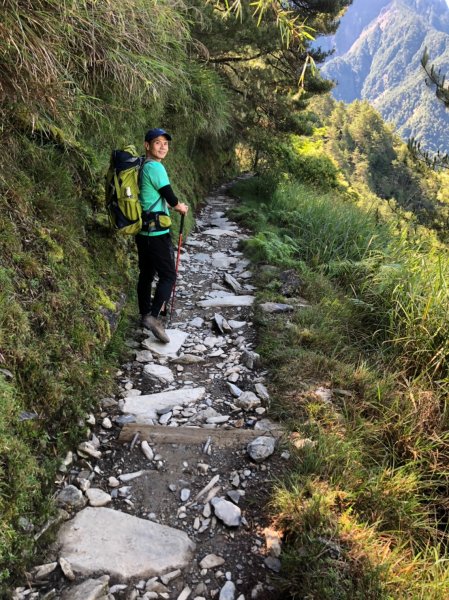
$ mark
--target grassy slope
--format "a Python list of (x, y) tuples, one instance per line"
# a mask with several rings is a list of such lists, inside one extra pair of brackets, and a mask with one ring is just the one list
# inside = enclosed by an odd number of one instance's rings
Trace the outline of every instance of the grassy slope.
[[(449, 592), (449, 566), (445, 557), (448, 483), (447, 384), (448, 355), (445, 328), (448, 302), (446, 250), (425, 230), (414, 234), (391, 214), (380, 220), (376, 206), (338, 186), (338, 173), (331, 190), (322, 188), (323, 176), (307, 183), (286, 182), (275, 191), (268, 175), (239, 185), (234, 192), (244, 200), (235, 213), (256, 234), (246, 245), (247, 254), (257, 263), (275, 265), (277, 269), (259, 267), (262, 300), (285, 300), (280, 274), (291, 268), (301, 280), (291, 302), (299, 295), (312, 302), (310, 309), (296, 309), (290, 317), (260, 316), (259, 320), (260, 350), (273, 379), (274, 409), (302, 442), (292, 447), (294, 467), (280, 482), (273, 498), (273, 521), (284, 534), (283, 575), (279, 584), (288, 596), (323, 599), (446, 598)], [(316, 390), (322, 387), (334, 390), (331, 401), (325, 402)], [(307, 161), (307, 151), (293, 143), (301, 154), (300, 165)], [(325, 158), (321, 167), (330, 175)], [(301, 181), (301, 166), (295, 174)]]
[[(0, 459), (0, 560), (4, 576), (22, 560), (23, 548), (31, 544), (30, 536), (25, 535), (19, 524), (19, 518), (28, 518), (36, 528), (45, 516), (46, 496), (54, 477), (55, 457), (74, 444), (81, 432), (78, 422), (95, 404), (98, 394), (105, 395), (112, 389), (103, 355), (111, 339), (111, 324), (115, 325), (124, 298), (134, 287), (135, 252), (132, 239), (115, 239), (108, 228), (102, 201), (102, 172), (107, 166), (112, 141), (98, 131), (96, 146), (87, 146), (97, 160), (92, 178), (82, 171), (71, 153), (52, 143), (42, 144), (26, 135), (13, 133), (8, 139), (10, 152), (3, 166), (7, 176), (0, 197), (0, 211), (5, 217), (0, 224), (0, 366), (13, 374), (1, 375)], [(216, 171), (199, 149), (194, 162), (187, 152), (188, 141), (174, 148), (168, 167), (174, 186), (180, 197), (194, 207), (205, 188), (216, 176)], [(34, 412), (39, 418), (21, 422), (18, 417), (22, 411)], [(142, 142), (134, 129), (128, 138), (139, 146)]]

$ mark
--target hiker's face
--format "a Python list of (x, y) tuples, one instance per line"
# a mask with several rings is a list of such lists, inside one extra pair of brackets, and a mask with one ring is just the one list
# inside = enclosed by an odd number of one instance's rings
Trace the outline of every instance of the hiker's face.
[(156, 160), (159, 161), (163, 160), (167, 154), (169, 149), (169, 142), (164, 136), (160, 136), (149, 142), (147, 142), (147, 149), (151, 157)]

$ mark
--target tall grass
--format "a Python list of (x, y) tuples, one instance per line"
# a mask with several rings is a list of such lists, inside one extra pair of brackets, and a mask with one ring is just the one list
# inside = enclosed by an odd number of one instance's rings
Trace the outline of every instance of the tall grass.
[[(190, 41), (189, 26), (185, 18), (186, 8), (181, 2), (146, 0), (126, 0), (122, 2), (77, 0), (62, 2), (55, 0), (38, 0), (32, 3), (24, 3), (19, 0), (3, 0), (2, 5), (2, 20), (0, 24), (0, 105), (21, 103), (31, 112), (42, 114), (44, 108), (49, 116), (72, 120), (90, 98), (95, 108), (95, 96), (107, 87), (123, 98), (131, 96), (159, 98), (168, 84), (187, 85), (184, 69), (186, 48)], [(74, 110), (76, 115), (70, 115), (68, 110)]]
[[(244, 215), (252, 216), (260, 212), (255, 223), (261, 231), (248, 243), (248, 251), (254, 259), (286, 266), (299, 261), (331, 277), (365, 312), (365, 321), (371, 323), (372, 333), (395, 352), (404, 369), (411, 375), (419, 375), (445, 380), (449, 372), (449, 341), (445, 331), (449, 313), (449, 250), (422, 228), (417, 232), (410, 230), (403, 223), (399, 231), (395, 222), (379, 222), (377, 213), (356, 204), (340, 192), (325, 193), (301, 183), (286, 183), (278, 187), (270, 201), (261, 202), (252, 194), (252, 200), (235, 213), (247, 221)], [(250, 188), (255, 184), (251, 182), (241, 186)]]
[[(414, 230), (396, 219), (385, 220), (342, 190), (330, 193), (295, 181), (281, 185), (270, 197), (259, 195), (263, 183), (249, 180), (234, 188), (246, 200), (234, 211), (255, 233), (245, 246), (253, 260), (296, 270), (302, 279), (300, 293), (313, 303), (309, 309), (298, 309), (289, 319), (259, 316), (260, 350), (271, 373), (274, 397), (273, 408), (289, 429), (309, 442), (297, 449), (292, 445), (293, 465), (291, 475), (280, 480), (272, 500), (274, 524), (283, 532), (286, 546), (280, 588), (291, 597), (306, 597), (330, 600), (444, 599), (449, 596), (448, 530), (449, 452), (447, 388), (449, 360), (446, 326), (449, 307), (448, 280), (449, 251), (424, 229)], [(273, 270), (258, 269), (263, 299), (282, 300), (282, 281), (273, 276)], [(327, 403), (315, 392), (321, 386), (333, 391)]]

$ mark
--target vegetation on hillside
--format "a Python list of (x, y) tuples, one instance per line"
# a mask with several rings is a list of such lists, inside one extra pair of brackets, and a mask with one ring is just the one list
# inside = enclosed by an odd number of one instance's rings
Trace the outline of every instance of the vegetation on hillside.
[[(449, 563), (446, 555), (449, 486), (448, 419), (447, 403), (449, 362), (447, 323), (449, 300), (449, 251), (432, 230), (417, 224), (413, 213), (400, 208), (397, 196), (403, 184), (388, 181), (387, 173), (423, 193), (438, 187), (429, 170), (416, 173), (404, 146), (400, 147), (389, 130), (366, 104), (356, 103), (348, 108), (333, 106), (327, 128), (316, 115), (309, 115), (316, 128), (312, 137), (283, 136), (284, 154), (275, 161), (267, 161), (259, 176), (234, 188), (243, 201), (235, 213), (255, 234), (245, 245), (247, 254), (258, 264), (262, 300), (286, 301), (295, 307), (290, 317), (259, 316), (260, 350), (272, 375), (273, 409), (293, 433), (291, 449), (295, 466), (286, 478), (280, 480), (272, 500), (273, 522), (284, 535), (283, 571), (278, 584), (287, 597), (308, 597), (323, 600), (447, 598), (449, 591)], [(284, 285), (285, 281), (296, 282), (296, 290)]]

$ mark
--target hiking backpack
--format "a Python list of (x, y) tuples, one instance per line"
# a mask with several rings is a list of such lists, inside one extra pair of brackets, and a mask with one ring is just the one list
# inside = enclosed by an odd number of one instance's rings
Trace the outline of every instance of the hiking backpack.
[(140, 169), (144, 162), (145, 158), (139, 155), (134, 145), (128, 145), (119, 150), (114, 150), (111, 155), (109, 170), (106, 176), (106, 205), (111, 226), (118, 234), (136, 235), (142, 228), (142, 210), (139, 198), (139, 175)]

